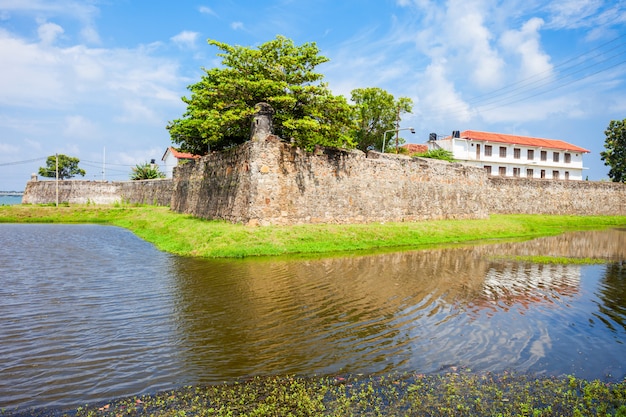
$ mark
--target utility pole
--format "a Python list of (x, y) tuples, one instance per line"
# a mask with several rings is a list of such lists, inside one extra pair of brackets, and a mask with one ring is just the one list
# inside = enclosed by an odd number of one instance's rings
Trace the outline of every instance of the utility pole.
[(400, 107), (399, 105), (397, 109), (396, 126), (396, 154), (398, 154), (399, 148), (398, 150), (399, 144), (399, 132), (400, 114)]
[(59, 203), (59, 170), (58, 153), (55, 154), (56, 162), (56, 206), (58, 209)]

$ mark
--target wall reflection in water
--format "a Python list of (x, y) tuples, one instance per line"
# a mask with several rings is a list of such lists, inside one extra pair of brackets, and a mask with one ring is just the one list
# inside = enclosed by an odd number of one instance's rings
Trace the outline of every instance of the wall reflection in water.
[[(286, 373), (321, 374), (343, 372), (383, 372), (391, 370), (431, 372), (459, 365), (484, 370), (518, 369), (539, 372), (615, 375), (624, 373), (619, 358), (626, 354), (624, 321), (625, 289), (623, 272), (611, 273), (626, 257), (626, 232), (614, 230), (602, 232), (583, 232), (522, 242), (363, 256), (300, 260), (214, 261), (179, 259), (174, 266), (178, 284), (176, 298), (181, 354), (191, 373), (204, 382), (261, 373)], [(543, 255), (608, 259), (613, 262), (607, 266), (545, 265), (502, 260), (503, 255), (538, 255)]]

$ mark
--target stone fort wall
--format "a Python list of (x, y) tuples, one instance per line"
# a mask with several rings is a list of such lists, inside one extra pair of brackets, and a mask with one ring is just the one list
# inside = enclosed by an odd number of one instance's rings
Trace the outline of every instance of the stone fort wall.
[[(171, 201), (173, 186), (172, 179), (158, 179), (154, 180), (122, 181), (117, 182), (74, 180), (64, 180), (58, 181), (58, 203), (83, 204), (98, 204), (109, 205), (118, 203), (145, 204), (169, 206)], [(45, 181), (32, 180), (27, 183), (22, 200), (23, 204), (48, 204), (56, 202), (57, 190), (57, 181), (43, 180)]]
[[(310, 223), (344, 223), (395, 222), (440, 219), (466, 219), (485, 218), (494, 213), (594, 215), (626, 215), (626, 184), (605, 182), (537, 180), (490, 177), (480, 168), (401, 155), (319, 148), (309, 154), (271, 135), (262, 139), (256, 138), (230, 150), (213, 153), (175, 168), (174, 179), (114, 182), (68, 180), (59, 182), (59, 202), (77, 203), (112, 204), (119, 202), (169, 206), (175, 211), (209, 219), (219, 219), (251, 225), (286, 225)], [(54, 203), (56, 195), (56, 181), (29, 181), (22, 202), (31, 204)]]
[(274, 135), (261, 140), (253, 140), (227, 152), (208, 155), (193, 163), (175, 168), (172, 210), (207, 218), (217, 218), (248, 224), (356, 223), (442, 219), (487, 218), (488, 212), (483, 191), (487, 184), (487, 178), (481, 168), (411, 158), (407, 156), (320, 148), (310, 154), (281, 141)]

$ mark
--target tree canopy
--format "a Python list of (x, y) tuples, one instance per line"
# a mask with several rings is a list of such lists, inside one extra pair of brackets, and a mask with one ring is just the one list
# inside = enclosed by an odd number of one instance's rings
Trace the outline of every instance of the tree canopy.
[(626, 183), (626, 119), (620, 121), (616, 120), (612, 120), (609, 124), (608, 128), (604, 131), (606, 137), (604, 146), (605, 150), (600, 155), (606, 166), (610, 167), (608, 175), (614, 182), (619, 182)]
[[(364, 151), (371, 147), (380, 151), (383, 145), (385, 132), (397, 128), (396, 123), (402, 114), (411, 113), (413, 104), (410, 98), (402, 97), (396, 100), (393, 95), (379, 88), (362, 88), (351, 91), (351, 98), (355, 106), (355, 117), (356, 129), (354, 135), (358, 148)], [(384, 147), (391, 147), (392, 141), (388, 141)]]
[(179, 144), (181, 150), (197, 154), (205, 154), (209, 148), (225, 148), (249, 140), (251, 117), (254, 113), (254, 106), (260, 102), (268, 102), (275, 110), (273, 122), (275, 134), (285, 139), (293, 140), (297, 146), (308, 148), (316, 144), (339, 147), (353, 147), (354, 143), (350, 134), (352, 129), (352, 109), (343, 96), (334, 96), (322, 80), (323, 76), (314, 69), (329, 59), (320, 55), (316, 43), (308, 43), (298, 46), (282, 35), (255, 48), (230, 45), (210, 39), (208, 43), (222, 51), (217, 55), (222, 58), (222, 67), (207, 69), (199, 82), (188, 87), (192, 97), (182, 97), (188, 108), (182, 118), (171, 121), (167, 127), (173, 142)]
[(85, 170), (78, 167), (80, 161), (79, 158), (66, 156), (62, 154), (52, 155), (47, 158), (45, 167), (40, 167), (38, 173), (41, 177), (56, 178), (57, 174), (57, 160), (58, 162), (58, 179), (61, 180), (71, 178), (77, 175), (83, 176), (86, 174)]

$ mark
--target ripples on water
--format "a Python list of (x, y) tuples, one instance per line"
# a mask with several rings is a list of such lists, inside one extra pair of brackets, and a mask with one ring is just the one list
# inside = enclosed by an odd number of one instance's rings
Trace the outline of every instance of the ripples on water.
[[(0, 382), (0, 407), (69, 406), (186, 385), (217, 383), (251, 375), (289, 373), (305, 374), (380, 373), (395, 371), (436, 372), (458, 366), (497, 371), (508, 369), (550, 374), (572, 373), (584, 378), (623, 378), (626, 353), (626, 281), (623, 262), (626, 258), (626, 233), (617, 231), (576, 234), (521, 243), (313, 260), (277, 259), (234, 261), (179, 258), (162, 253), (123, 229), (91, 225), (0, 225)], [(597, 266), (541, 265), (494, 260), (496, 255), (532, 253), (609, 258), (612, 263)]]

